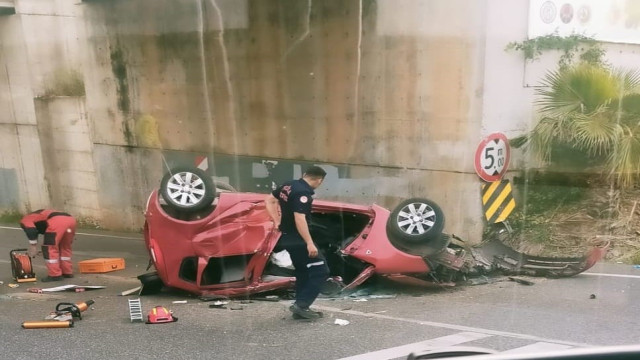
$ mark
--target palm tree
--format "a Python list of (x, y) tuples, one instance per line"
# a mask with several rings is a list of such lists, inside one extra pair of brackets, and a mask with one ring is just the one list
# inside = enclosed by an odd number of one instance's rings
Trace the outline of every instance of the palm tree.
[(614, 70), (604, 67), (584, 63), (576, 66), (564, 68), (547, 73), (542, 83), (543, 88), (538, 89), (536, 103), (539, 107), (538, 115), (540, 119), (532, 131), (525, 135), (512, 140), (512, 144), (516, 147), (527, 145), (540, 159), (552, 166), (571, 167), (580, 169), (595, 168), (600, 173), (611, 176), (620, 186), (630, 186), (640, 178), (640, 71)]

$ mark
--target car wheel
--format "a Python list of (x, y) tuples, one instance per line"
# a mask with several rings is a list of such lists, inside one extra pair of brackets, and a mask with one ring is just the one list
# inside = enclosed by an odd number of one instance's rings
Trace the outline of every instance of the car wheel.
[(142, 287), (140, 291), (139, 295), (148, 295), (155, 294), (159, 293), (162, 289), (164, 285), (161, 279), (156, 272), (150, 272), (152, 273), (147, 273), (137, 276), (141, 283)]
[(162, 197), (168, 205), (177, 210), (184, 212), (194, 212), (205, 208), (211, 205), (215, 195), (215, 188), (212, 180), (210, 176), (200, 169), (193, 167), (182, 167), (173, 169), (166, 173), (161, 182), (160, 192)]
[(423, 257), (431, 257), (439, 254), (448, 247), (451, 241), (451, 236), (447, 234), (443, 233), (437, 238), (424, 243), (410, 243), (398, 241), (391, 239), (390, 240), (393, 246), (400, 250), (409, 254), (418, 256)]
[(412, 198), (399, 204), (391, 213), (387, 223), (387, 235), (394, 240), (404, 243), (423, 244), (439, 239), (444, 227), (445, 220), (444, 215), (440, 207), (434, 202), (430, 200), (421, 198)]

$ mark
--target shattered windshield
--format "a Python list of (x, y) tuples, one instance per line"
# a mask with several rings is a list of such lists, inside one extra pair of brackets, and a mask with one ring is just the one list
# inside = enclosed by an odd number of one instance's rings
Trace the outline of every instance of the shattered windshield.
[[(530, 354), (639, 346), (637, 284), (640, 279), (640, 127), (640, 1), (626, 0), (10, 0), (0, 2), (0, 171), (0, 243), (6, 259), (0, 261), (0, 320), (6, 358), (138, 358), (427, 359), (439, 354)], [(49, 347), (62, 334), (73, 334), (77, 341)]]

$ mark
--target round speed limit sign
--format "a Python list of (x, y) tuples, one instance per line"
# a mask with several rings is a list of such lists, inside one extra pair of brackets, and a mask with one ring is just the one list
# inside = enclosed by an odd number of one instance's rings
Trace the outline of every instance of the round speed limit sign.
[(507, 137), (501, 133), (493, 133), (485, 138), (479, 145), (476, 151), (475, 158), (475, 171), (484, 181), (491, 182), (500, 180), (506, 171), (510, 160), (510, 149)]

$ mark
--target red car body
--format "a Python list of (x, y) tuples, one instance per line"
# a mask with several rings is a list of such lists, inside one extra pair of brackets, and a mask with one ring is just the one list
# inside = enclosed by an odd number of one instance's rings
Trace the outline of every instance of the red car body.
[[(264, 280), (263, 273), (279, 237), (280, 233), (274, 226), (265, 209), (265, 194), (245, 193), (221, 193), (213, 212), (199, 220), (183, 221), (170, 216), (162, 207), (155, 191), (150, 197), (145, 214), (146, 220), (144, 231), (145, 241), (159, 276), (165, 285), (200, 294), (216, 294), (227, 295), (248, 294), (289, 287), (296, 281), (293, 277)], [(372, 266), (365, 275), (372, 270), (377, 274), (427, 273), (431, 270), (423, 258), (400, 251), (391, 244), (386, 236), (385, 225), (389, 216), (389, 210), (376, 205), (369, 207), (342, 203), (314, 200), (313, 211), (324, 213), (359, 213), (371, 218), (369, 222), (353, 241), (341, 250), (344, 254), (358, 259)], [(242, 280), (213, 284), (203, 283), (203, 274), (211, 258), (223, 258), (240, 255), (249, 255)], [(178, 268), (185, 258), (197, 258), (196, 276), (185, 280)]]
[[(268, 271), (270, 258), (280, 235), (267, 213), (264, 202), (265, 194), (229, 192), (218, 193), (217, 204), (205, 213), (185, 220), (177, 219), (169, 207), (162, 205), (158, 192), (154, 191), (149, 198), (145, 214), (144, 238), (159, 277), (165, 286), (181, 289), (200, 295), (218, 295), (231, 296), (251, 294), (292, 287), (295, 281), (293, 276), (274, 276)], [(333, 275), (338, 275), (345, 279), (346, 289), (352, 289), (374, 275), (380, 275), (398, 281), (420, 285), (451, 284), (461, 272), (469, 270), (469, 253), (462, 247), (450, 246), (448, 240), (441, 250), (429, 256), (413, 254), (405, 248), (394, 243), (388, 236), (387, 225), (391, 212), (377, 205), (365, 206), (318, 200), (313, 200), (312, 219), (316, 218), (328, 225), (339, 222), (340, 236), (333, 242), (326, 245), (333, 257), (328, 263)], [(573, 275), (590, 267), (604, 255), (607, 247), (597, 247), (586, 256), (576, 259), (562, 259), (562, 264), (556, 262), (549, 265), (548, 258), (541, 258), (547, 263), (529, 266), (533, 273), (540, 266), (558, 270), (567, 269), (567, 262), (572, 262), (571, 270), (562, 275)], [(323, 236), (314, 236), (315, 241)], [(318, 228), (328, 228), (320, 224)]]

